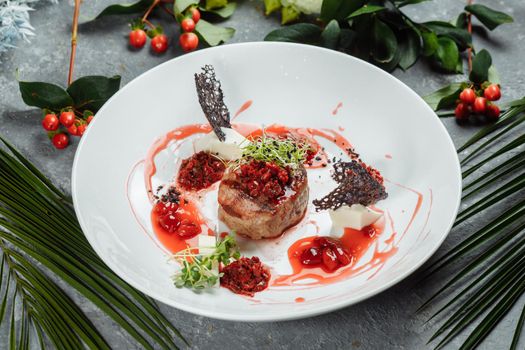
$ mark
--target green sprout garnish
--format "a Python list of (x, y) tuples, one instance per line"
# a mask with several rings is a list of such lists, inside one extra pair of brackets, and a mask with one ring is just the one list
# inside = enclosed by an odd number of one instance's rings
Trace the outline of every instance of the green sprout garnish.
[[(176, 288), (186, 287), (196, 290), (201, 290), (206, 288), (210, 288), (216, 285), (222, 275), (218, 268), (220, 263), (227, 266), (231, 261), (240, 259), (240, 254), (235, 239), (229, 235), (222, 240), (218, 242), (215, 247), (200, 247), (188, 248), (173, 255), (172, 258), (176, 259), (182, 266), (181, 270), (173, 277)], [(196, 249), (211, 249), (214, 248), (213, 254), (205, 255), (195, 254)]]
[(272, 162), (281, 167), (294, 167), (302, 163), (306, 160), (308, 151), (310, 147), (306, 142), (288, 138), (284, 139), (269, 137), (263, 132), (262, 136), (254, 140), (242, 148), (243, 152), (242, 159), (252, 159), (267, 162)]

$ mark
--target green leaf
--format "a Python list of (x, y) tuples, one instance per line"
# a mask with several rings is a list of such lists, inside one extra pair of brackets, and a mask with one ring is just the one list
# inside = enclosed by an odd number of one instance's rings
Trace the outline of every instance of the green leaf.
[(488, 73), (488, 81), (492, 83), (499, 84), (501, 83), (499, 74), (495, 66), (493, 65), (492, 64), (489, 68)]
[(445, 36), (449, 37), (456, 42), (461, 49), (464, 49), (472, 45), (472, 37), (470, 33), (465, 29), (459, 28), (450, 23), (446, 22), (436, 21), (432, 21), (421, 24), (426, 28), (430, 30), (435, 32), (439, 36)]
[(476, 54), (473, 58), (472, 63), (472, 70), (469, 76), (470, 81), (475, 83), (480, 84), (488, 80), (489, 70), (492, 64), (492, 59), (489, 53), (484, 49)]
[(477, 19), (490, 30), (494, 29), (500, 25), (505, 23), (509, 23), (513, 22), (513, 18), (510, 16), (502, 12), (494, 10), (484, 5), (477, 4), (465, 6), (465, 10), (476, 16)]
[(516, 326), (511, 346), (510, 345), (510, 350), (516, 350), (518, 349), (518, 345), (521, 333), (522, 333), (523, 327), (525, 323), (525, 305), (524, 305), (518, 322)]
[(436, 51), (434, 57), (439, 64), (441, 68), (447, 71), (452, 72), (456, 70), (458, 59), (459, 61), (459, 53), (457, 45), (454, 41), (447, 37), (438, 37), (438, 46)]
[(428, 1), (430, 0), (406, 0), (399, 2), (400, 3), (396, 6), (399, 8), (409, 5), (416, 4)]
[(197, 22), (195, 29), (196, 33), (210, 46), (216, 46), (231, 39), (235, 33), (235, 29), (227, 27), (223, 27), (212, 24), (202, 19)]
[(205, 4), (205, 8), (208, 12), (209, 11), (222, 8), (226, 6), (228, 4), (228, 0), (206, 0)]
[(463, 29), (467, 29), (468, 28), (468, 24), (467, 13), (462, 11), (456, 20), (456, 27)]
[(227, 3), (223, 8), (209, 10), (203, 9), (204, 11), (212, 13), (217, 15), (220, 17), (225, 19), (230, 17), (232, 16), (236, 9), (236, 3), (232, 2), (229, 3)]
[[(178, 1), (174, 1), (174, 13), (177, 15), (182, 13), (189, 7), (193, 5), (198, 5), (199, 1), (197, 0), (176, 0)], [(196, 23), (198, 24), (200, 21)]]
[(354, 30), (350, 30), (350, 29), (345, 28), (340, 31), (340, 34), (339, 45), (341, 49), (347, 50), (351, 48), (354, 45), (356, 37), (356, 33)]
[(314, 43), (319, 41), (320, 37), (322, 31), (320, 27), (316, 25), (308, 23), (300, 23), (288, 26), (277, 29), (269, 33), (264, 39), (266, 41), (280, 41), (285, 42), (308, 43)]
[(351, 13), (346, 19), (350, 19), (364, 14), (368, 14), (378, 12), (386, 9), (386, 8), (382, 6), (372, 5), (366, 5)]
[(295, 6), (291, 5), (289, 6), (285, 6), (281, 8), (281, 24), (286, 24), (291, 23), (299, 19), (301, 12), (297, 10)]
[(57, 111), (63, 108), (73, 105), (73, 101), (69, 94), (62, 88), (53, 84), (42, 82), (29, 82), (19, 81), (19, 87), (23, 100), (26, 105)]
[(102, 106), (113, 94), (117, 92), (120, 86), (120, 76), (107, 77), (101, 76), (86, 76), (76, 80), (68, 87), (67, 91), (74, 101), (74, 104), (77, 109), (81, 111), (87, 109), (96, 113)]
[(336, 49), (340, 38), (341, 30), (337, 21), (335, 20), (330, 21), (321, 34), (321, 46), (331, 49)]
[(421, 37), (417, 32), (412, 29), (408, 29), (400, 32), (401, 39), (398, 45), (398, 50), (400, 54), (399, 66), (404, 70), (406, 70), (412, 66), (417, 60), (419, 56), (421, 49)]
[(375, 62), (376, 65), (382, 69), (388, 72), (395, 70), (398, 66), (401, 59), (401, 51), (397, 49), (393, 59), (388, 62), (384, 63), (379, 63)]
[(487, 125), (476, 133), (469, 139), (460, 147), (458, 148), (458, 152), (461, 152), (491, 133), (503, 126), (509, 124), (510, 121), (521, 113), (525, 110), (525, 106), (522, 100), (515, 100), (510, 102), (510, 106), (515, 108), (511, 108), (501, 115), (499, 119), (496, 123)]
[(96, 19), (107, 16), (111, 15), (132, 14), (136, 13), (140, 13), (144, 11), (152, 4), (153, 0), (140, 0), (136, 2), (129, 4), (114, 4), (107, 7), (100, 12), (94, 19)]
[(462, 83), (452, 83), (430, 94), (423, 97), (423, 98), (432, 109), (436, 111), (445, 108), (452, 106), (459, 97), (459, 93), (461, 92), (462, 88)]
[[(128, 285), (111, 271), (98, 257), (85, 238), (76, 219), (70, 198), (46, 186), (50, 181), (41, 179), (41, 173), (18, 152), (13, 156), (2, 148), (0, 152), (0, 249), (11, 263), (7, 265), (16, 285), (17, 295), (28, 308), (22, 307), (22, 312), (31, 312), (31, 319), (56, 348), (82, 348), (82, 342), (88, 348), (109, 349), (102, 337), (81, 310), (46, 274), (50, 273), (68, 284), (84, 297), (98, 307), (140, 344), (141, 348), (153, 349), (155, 344), (160, 348), (177, 348), (169, 329), (180, 335), (149, 299)], [(21, 348), (28, 342), (22, 325)], [(10, 293), (12, 306), (14, 293)], [(31, 262), (27, 261), (25, 256), (30, 256)], [(27, 320), (27, 314), (20, 319)]]
[(373, 40), (372, 55), (377, 62), (384, 63), (391, 61), (394, 58), (398, 45), (396, 37), (391, 28), (386, 24), (379, 19), (375, 17), (373, 24), (372, 36)]
[(323, 0), (321, 10), (320, 16), (321, 20), (327, 23), (331, 20), (335, 19), (339, 21), (344, 19), (353, 12), (360, 8), (365, 4), (365, 0)]
[(421, 33), (423, 41), (423, 50), (422, 54), (427, 57), (433, 55), (436, 51), (439, 45), (438, 40), (438, 38), (435, 32), (429, 31), (431, 32), (423, 32)]
[(279, 0), (264, 0), (265, 8), (265, 14), (268, 15), (280, 9), (281, 7), (281, 1)]

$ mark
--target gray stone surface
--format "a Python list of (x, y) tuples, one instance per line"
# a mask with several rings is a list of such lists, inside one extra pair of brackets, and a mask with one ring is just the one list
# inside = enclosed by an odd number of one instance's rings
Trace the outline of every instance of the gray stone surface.
[[(232, 348), (237, 349), (322, 349), (423, 349), (432, 347), (425, 344), (437, 324), (425, 322), (431, 310), (415, 314), (418, 306), (436, 290), (442, 279), (452, 274), (449, 270), (422, 285), (415, 285), (421, 273), (416, 273), (390, 289), (368, 300), (342, 310), (325, 315), (297, 321), (256, 324), (218, 321), (192, 315), (162, 305), (163, 311), (183, 333), (196, 349)], [(54, 151), (40, 127), (40, 111), (30, 111), (20, 99), (14, 72), (19, 69), (20, 79), (35, 81), (39, 80), (63, 84), (66, 80), (69, 56), (70, 20), (73, 11), (72, 0), (55, 5), (40, 4), (30, 17), (37, 32), (31, 43), (20, 43), (19, 47), (0, 57), (0, 134), (11, 141), (56, 183), (65, 191), (69, 191), (71, 166), (76, 146), (63, 151)], [(75, 76), (93, 74), (122, 75), (122, 85), (158, 64), (181, 54), (180, 49), (172, 45), (166, 55), (155, 55), (146, 50), (132, 52), (127, 47), (128, 17), (112, 17), (80, 27)], [(478, 38), (476, 45), (489, 48), (504, 84), (503, 93), (507, 101), (524, 95), (525, 70), (522, 63), (525, 56), (525, 3), (521, 0), (478, 1), (504, 9), (515, 17), (516, 23), (499, 28), (484, 38)], [(238, 10), (228, 24), (238, 29), (232, 42), (260, 41), (268, 31), (278, 26), (277, 19), (263, 17), (261, 0), (246, 0), (240, 2)], [(419, 93), (424, 94), (461, 77), (436, 74), (421, 62), (406, 72), (396, 71), (395, 75)], [(134, 349), (139, 347), (110, 320), (88, 302), (71, 291), (73, 296), (116, 349)], [(415, 20), (438, 19), (453, 19), (464, 5), (464, 1), (440, 0), (405, 8)], [(480, 348), (497, 349), (507, 348), (523, 302), (523, 298)], [(482, 217), (454, 229), (438, 253), (442, 253), (480, 224), (497, 214), (498, 208)], [(442, 120), (458, 146), (474, 132), (476, 127), (460, 127), (452, 119)], [(81, 16), (84, 20), (92, 17), (113, 0), (92, 0), (83, 4)], [(176, 28), (165, 15), (156, 22), (163, 24), (169, 36), (173, 38)], [(7, 338), (5, 330), (0, 333), (0, 349), (5, 346)], [(447, 348), (459, 348), (461, 339), (455, 339)]]

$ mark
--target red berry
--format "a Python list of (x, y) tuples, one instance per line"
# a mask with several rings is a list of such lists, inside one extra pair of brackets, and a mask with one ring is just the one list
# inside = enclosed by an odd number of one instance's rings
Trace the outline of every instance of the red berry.
[(484, 95), (487, 100), (491, 101), (495, 101), (499, 100), (501, 96), (501, 92), (498, 84), (490, 84), (484, 91)]
[(322, 263), (322, 261), (321, 252), (319, 248), (315, 247), (311, 247), (309, 248), (304, 250), (301, 254), (300, 260), (303, 265), (318, 265)]
[(349, 264), (352, 260), (351, 256), (350, 255), (346, 249), (338, 246), (334, 249), (333, 250), (333, 251), (337, 257), (337, 259), (340, 265), (345, 266)]
[(78, 129), (77, 125), (73, 124), (71, 126), (67, 128), (68, 132), (72, 135), (74, 136), (78, 136)]
[(201, 16), (200, 11), (196, 8), (192, 8), (191, 11), (191, 15), (193, 20), (195, 24), (199, 21)]
[(476, 98), (476, 94), (474, 90), (471, 88), (466, 88), (460, 93), (459, 97), (462, 102), (466, 104), (473, 104)]
[(173, 213), (177, 211), (179, 206), (175, 203), (167, 202), (165, 203), (160, 201), (155, 205), (154, 210), (155, 212), (160, 215), (164, 215), (169, 213)]
[(129, 35), (129, 41), (130, 45), (136, 48), (141, 48), (145, 45), (147, 38), (146, 32), (144, 30), (140, 29), (136, 29), (132, 31), (131, 31)]
[(480, 114), (484, 113), (486, 109), (487, 102), (486, 98), (482, 97), (476, 97), (476, 98), (473, 105), (473, 111)]
[(168, 40), (166, 35), (164, 34), (159, 34), (152, 39), (151, 44), (151, 48), (157, 53), (163, 53), (167, 50), (168, 46)]
[(467, 118), (469, 116), (470, 112), (469, 107), (467, 104), (463, 103), (459, 103), (456, 108), (455, 111), (455, 115), (457, 120), (463, 120)]
[(59, 124), (59, 120), (55, 114), (51, 113), (46, 115), (42, 121), (42, 125), (45, 130), (50, 131), (54, 131), (58, 129)]
[(183, 51), (188, 52), (195, 50), (197, 48), (199, 41), (198, 36), (194, 33), (184, 33), (180, 36), (179, 41), (180, 45), (183, 50)]
[(78, 125), (77, 130), (77, 134), (78, 136), (82, 136), (84, 133), (86, 129), (86, 124), (85, 124), (81, 123), (83, 124)]
[(186, 18), (182, 20), (181, 25), (182, 28), (184, 32), (192, 32), (195, 28), (195, 23), (193, 19), (191, 18)]
[(89, 115), (91, 116), (88, 116), (86, 120), (87, 124), (90, 124), (94, 118), (94, 115)]
[(488, 104), (486, 108), (486, 115), (490, 118), (495, 119), (499, 118), (500, 112), (500, 110), (498, 106), (494, 104)]
[(54, 146), (58, 149), (63, 149), (67, 147), (69, 143), (69, 140), (66, 134), (62, 133), (57, 133), (59, 134), (54, 135), (52, 139), (52, 142)]
[(159, 217), (158, 221), (161, 227), (165, 230), (170, 233), (172, 233), (176, 232), (180, 224), (180, 222), (175, 213), (176, 212), (168, 212), (168, 213)]
[(186, 239), (191, 238), (201, 233), (201, 227), (187, 219), (183, 219), (180, 223), (180, 224), (176, 232), (179, 237)]
[(324, 265), (328, 271), (335, 271), (339, 265), (339, 263), (336, 255), (331, 248), (327, 247), (323, 249), (322, 254), (322, 260)]
[(60, 119), (60, 123), (67, 128), (68, 127), (72, 125), (75, 121), (75, 116), (73, 112), (71, 111), (66, 111), (62, 112), (59, 119)]

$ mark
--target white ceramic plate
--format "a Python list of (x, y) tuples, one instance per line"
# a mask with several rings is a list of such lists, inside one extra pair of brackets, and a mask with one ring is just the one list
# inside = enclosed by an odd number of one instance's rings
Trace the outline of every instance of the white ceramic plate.
[[(240, 321), (265, 321), (301, 318), (335, 310), (368, 298), (393, 285), (421, 266), (437, 249), (446, 237), (455, 218), (460, 199), (461, 185), (458, 159), (449, 135), (434, 113), (417, 94), (397, 79), (370, 64), (344, 54), (311, 46), (280, 43), (246, 43), (201, 50), (167, 62), (145, 73), (122, 88), (100, 111), (79, 145), (73, 168), (72, 190), (76, 212), (89, 242), (109, 267), (134, 287), (164, 303), (189, 312), (216, 318)], [(212, 64), (223, 85), (226, 103), (232, 113), (250, 99), (252, 106), (239, 116), (238, 122), (263, 124), (279, 123), (287, 125), (341, 130), (367, 163), (379, 169), (385, 178), (389, 198), (377, 205), (390, 214), (385, 231), (379, 238), (376, 249), (381, 252), (395, 245), (395, 251), (385, 264), (376, 264), (362, 273), (333, 284), (314, 286), (273, 287), (252, 299), (235, 295), (223, 287), (199, 294), (173, 286), (171, 278), (177, 268), (151, 231), (149, 216), (151, 205), (147, 200), (141, 161), (154, 141), (176, 127), (186, 124), (206, 122), (196, 96), (193, 74), (206, 64)], [(280, 274), (290, 269), (286, 255), (288, 246), (300, 237), (317, 234), (312, 226), (306, 225), (279, 240), (244, 244), (245, 254), (258, 256)], [(156, 161), (159, 170), (153, 180), (156, 185), (173, 178), (176, 158), (190, 155), (174, 153), (169, 147)], [(322, 180), (310, 173), (311, 199), (333, 187), (324, 173)], [(321, 214), (320, 234), (327, 234), (329, 227)], [(212, 202), (205, 210), (213, 217), (215, 208)]]

